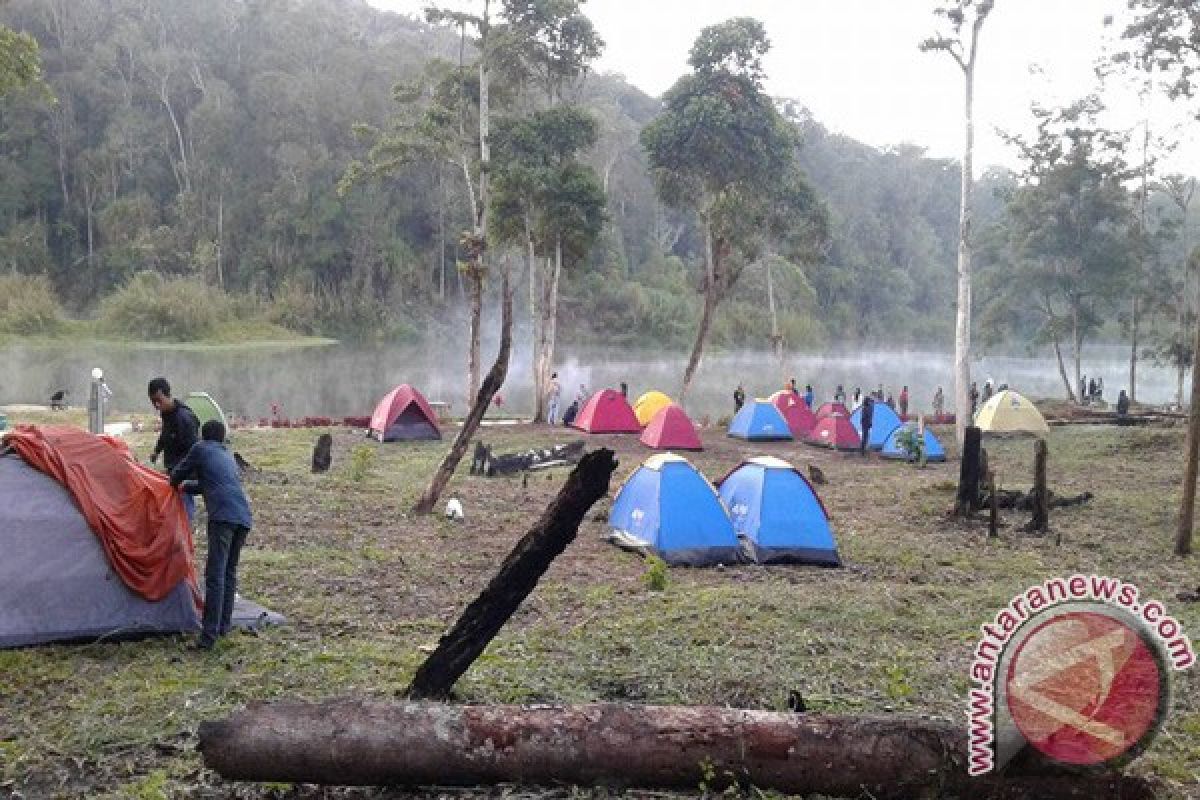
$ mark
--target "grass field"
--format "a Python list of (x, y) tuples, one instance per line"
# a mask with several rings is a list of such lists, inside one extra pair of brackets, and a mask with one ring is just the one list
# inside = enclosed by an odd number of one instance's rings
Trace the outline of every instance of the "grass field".
[[(1196, 561), (1170, 557), (1183, 430), (1072, 426), (1054, 429), (1049, 438), (1051, 486), (1060, 493), (1095, 492), (1094, 501), (1052, 513), (1053, 535), (1039, 539), (1018, 532), (1027, 515), (1007, 512), (1000, 538), (989, 541), (984, 524), (947, 521), (958, 462), (924, 468), (838, 454), (789, 443), (749, 444), (704, 431), (710, 449), (691, 458), (711, 478), (718, 478), (745, 456), (766, 453), (821, 466), (830, 484), (821, 488), (846, 566), (841, 569), (742, 566), (708, 570), (671, 569), (665, 590), (650, 589), (644, 562), (603, 542), (608, 500), (603, 500), (521, 610), (458, 685), (459, 698), (470, 702), (597, 701), (710, 704), (784, 710), (789, 690), (799, 689), (814, 712), (921, 713), (963, 720), (969, 660), (980, 626), (1019, 591), (1044, 579), (1083, 571), (1120, 576), (1163, 602), (1193, 636), (1200, 630), (1200, 605), (1175, 599), (1177, 593), (1200, 586)], [(290, 624), (255, 637), (234, 634), (209, 655), (190, 652), (183, 638), (0, 651), (0, 791), (24, 797), (391, 797), (397, 792), (226, 784), (203, 768), (194, 747), (197, 724), (257, 699), (357, 695), (388, 699), (404, 687), (424, 652), (488, 580), (499, 562), (557, 491), (566, 472), (493, 479), (466, 476), (466, 463), (446, 494), (463, 500), (465, 522), (414, 516), (408, 511), (448, 443), (370, 445), (348, 431), (334, 432), (334, 469), (323, 476), (308, 473), (314, 430), (237, 431), (234, 448), (261, 471), (249, 485), (256, 519), (241, 570), (243, 593), (289, 616)], [(1200, 681), (1195, 670), (1175, 676), (1172, 716), (1151, 748), (1130, 769), (1159, 778), (1164, 798), (1200, 797)], [(1028, 488), (1033, 466), (1029, 439), (986, 443), (1003, 487)], [(527, 426), (485, 428), (482, 438), (500, 452), (567, 441), (574, 433)], [(649, 453), (633, 437), (589, 438), (589, 445), (613, 447), (621, 462), (613, 488)], [(150, 450), (151, 433), (130, 440), (144, 458)]]

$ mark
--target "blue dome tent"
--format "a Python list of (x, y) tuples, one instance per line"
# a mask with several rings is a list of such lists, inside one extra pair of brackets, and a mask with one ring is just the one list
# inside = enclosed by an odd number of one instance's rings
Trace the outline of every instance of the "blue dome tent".
[[(909, 454), (899, 442), (899, 434), (906, 429), (915, 431), (916, 427), (912, 423), (895, 428), (888, 437), (882, 449), (881, 455), (885, 458), (898, 459), (910, 459)], [(926, 427), (924, 433), (924, 445), (925, 457), (927, 461), (938, 462), (946, 460), (944, 449), (929, 427)]]
[[(881, 450), (888, 437), (892, 432), (903, 424), (901, 419), (892, 408), (881, 402), (875, 402), (871, 427), (868, 440), (868, 448), (875, 450)], [(859, 436), (862, 437), (862, 410), (861, 406), (852, 413), (850, 420)]]
[(728, 429), (728, 436), (754, 441), (781, 440), (792, 440), (793, 436), (785, 418), (771, 401), (763, 399), (755, 399), (742, 407), (732, 420)]
[(757, 457), (742, 463), (720, 482), (719, 494), (729, 511), (736, 532), (751, 543), (756, 563), (801, 563), (825, 566), (841, 566), (836, 545), (824, 507), (809, 481), (788, 462), (772, 457)]
[(627, 479), (614, 500), (610, 514), (611, 540), (618, 545), (648, 550), (672, 565), (702, 566), (720, 563), (729, 564), (747, 560), (725, 509), (711, 484), (683, 457), (670, 453), (651, 456)]

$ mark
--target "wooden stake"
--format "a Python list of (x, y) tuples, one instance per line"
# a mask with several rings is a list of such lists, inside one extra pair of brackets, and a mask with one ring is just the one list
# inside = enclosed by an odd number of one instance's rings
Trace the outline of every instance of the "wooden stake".
[(1048, 516), (1047, 463), (1048, 451), (1045, 440), (1039, 438), (1035, 445), (1035, 458), (1033, 498), (1033, 516), (1026, 530), (1042, 533), (1049, 531)]
[(996, 489), (995, 472), (989, 469), (987, 475), (990, 497), (989, 532), (989, 537), (994, 538), (998, 536), (998, 502)]

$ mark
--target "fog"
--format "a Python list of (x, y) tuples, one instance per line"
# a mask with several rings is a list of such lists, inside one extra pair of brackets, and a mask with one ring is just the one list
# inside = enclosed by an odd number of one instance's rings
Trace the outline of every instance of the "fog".
[[(69, 346), (0, 348), (0, 404), (45, 403), (55, 389), (67, 389), (71, 406), (86, 405), (90, 369), (100, 366), (114, 395), (112, 408), (152, 413), (145, 396), (146, 381), (161, 374), (169, 379), (179, 397), (191, 390), (209, 391), (227, 411), (257, 419), (268, 416), (274, 403), (286, 417), (368, 415), (378, 398), (397, 383), (412, 383), (432, 401), (450, 402), (452, 414), (465, 413), (465, 353), (460, 347), (406, 346), (350, 346), (214, 349), (152, 349), (78, 345)], [(766, 396), (794, 376), (801, 388), (810, 382), (819, 400), (829, 399), (840, 382), (850, 394), (857, 385), (865, 390), (881, 383), (894, 394), (908, 384), (914, 409), (928, 412), (935, 387), (945, 386), (948, 407), (952, 406), (952, 357), (950, 353), (876, 350), (851, 353), (790, 354), (783, 370), (768, 352), (713, 353), (705, 357), (686, 407), (692, 416), (717, 418), (732, 412), (732, 391), (740, 381), (749, 396)], [(584, 384), (591, 390), (628, 384), (631, 401), (643, 392), (654, 388), (676, 395), (687, 355), (591, 348), (566, 352), (556, 361), (566, 406)], [(981, 383), (989, 377), (1034, 397), (1062, 397), (1063, 390), (1053, 358), (1036, 356), (987, 356), (974, 363), (973, 374)], [(1087, 377), (1103, 377), (1106, 397), (1111, 403), (1128, 381), (1127, 349), (1100, 346), (1088, 349), (1083, 368)], [(492, 414), (525, 415), (532, 410), (532, 384), (528, 348), (516, 348), (500, 405)], [(1174, 402), (1175, 376), (1171, 370), (1140, 362), (1138, 400), (1153, 403)], [(483, 348), (483, 371), (490, 366), (495, 346)]]

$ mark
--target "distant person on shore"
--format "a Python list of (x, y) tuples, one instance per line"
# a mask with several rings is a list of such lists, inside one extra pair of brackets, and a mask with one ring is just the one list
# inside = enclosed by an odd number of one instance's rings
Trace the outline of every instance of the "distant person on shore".
[(985, 382), (980, 401), (982, 404), (986, 404), (994, 394), (994, 385), (992, 379), (989, 377)]
[(909, 399), (909, 391), (907, 385), (904, 385), (898, 398), (899, 408), (899, 413), (902, 419), (906, 418), (908, 413)]
[(874, 405), (875, 401), (869, 394), (863, 401), (861, 413), (861, 430), (860, 455), (866, 456), (871, 427), (873, 422)]
[(1078, 399), (1081, 404), (1087, 404), (1087, 399), (1086, 390), (1087, 386), (1086, 379), (1086, 375), (1081, 375), (1079, 380), (1078, 395)]
[(837, 386), (834, 395), (834, 402), (845, 405), (846, 399), (846, 394), (842, 384), (837, 384)]
[[(169, 473), (186, 457), (199, 438), (200, 426), (198, 418), (190, 407), (172, 397), (170, 383), (163, 377), (157, 377), (150, 381), (147, 388), (148, 397), (153, 407), (161, 414), (161, 432), (150, 457), (151, 464), (156, 464), (159, 454), (163, 456), (165, 470)], [(195, 507), (194, 500), (190, 494), (185, 494), (183, 499), (190, 523), (194, 515)]]
[(877, 402), (883, 402), (885, 396), (883, 384), (879, 383), (877, 390), (873, 394), (873, 399)]
[(578, 400), (571, 403), (566, 410), (563, 416), (562, 421), (563, 426), (571, 426), (579, 413), (580, 405)]
[(212, 650), (218, 638), (229, 632), (236, 597), (237, 569), (241, 551), (252, 525), (250, 506), (241, 484), (239, 467), (224, 443), (226, 430), (219, 420), (209, 420), (202, 426), (202, 440), (194, 444), (182, 460), (170, 472), (171, 486), (178, 487), (186, 481), (185, 495), (203, 494), (208, 518), (207, 526), (208, 548), (205, 576), (205, 597), (201, 633), (195, 645), (195, 649)]
[(626, 382), (622, 381), (620, 384), (620, 392), (623, 398), (628, 399), (628, 388)]
[(547, 423), (554, 426), (558, 420), (559, 408), (561, 396), (561, 385), (558, 380), (556, 371), (551, 377), (546, 396), (547, 412)]
[(813, 388), (810, 384), (806, 384), (806, 390), (804, 396), (805, 403), (809, 409), (812, 409), (815, 397)]
[(979, 390), (975, 381), (972, 381), (969, 391), (970, 412), (973, 420), (973, 418), (977, 412), (979, 403)]
[(1127, 416), (1130, 408), (1130, 401), (1125, 389), (1119, 391), (1116, 407), (1118, 417), (1123, 418)]
[(785, 386), (785, 389), (789, 391), (794, 395), (799, 396), (799, 392), (797, 387), (796, 378), (791, 378)]
[(853, 395), (853, 405), (852, 410), (859, 408), (862, 403), (862, 393), (860, 387), (855, 387)]
[(590, 396), (590, 393), (585, 384), (581, 383), (576, 400), (580, 408), (584, 406)]
[(1097, 400), (1102, 400), (1104, 391), (1103, 378), (1099, 376), (1096, 380), (1096, 392), (1095, 396)]
[(895, 410), (895, 404), (893, 396), (889, 391), (886, 396), (885, 403), (890, 409)]
[(744, 404), (745, 400), (745, 393), (741, 384), (739, 382), (733, 393), (733, 399), (735, 407), (735, 414), (740, 411)]
[(945, 398), (943, 388), (939, 385), (937, 388), (933, 398), (932, 404), (935, 416), (939, 418), (944, 417), (945, 405)]

